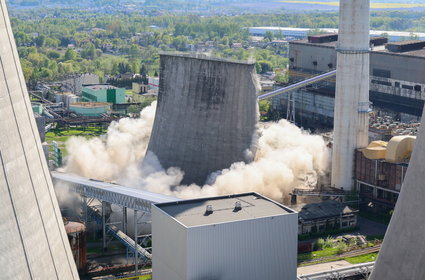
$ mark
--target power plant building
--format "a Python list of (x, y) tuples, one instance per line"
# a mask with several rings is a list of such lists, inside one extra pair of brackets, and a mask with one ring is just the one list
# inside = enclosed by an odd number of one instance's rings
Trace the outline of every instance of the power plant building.
[(177, 280), (196, 279), (218, 279), (223, 280), (246, 279), (296, 279), (298, 215), (295, 211), (255, 193), (242, 194), (190, 200), (152, 205), (153, 265), (153, 279), (173, 279)]
[(0, 118), (0, 266), (0, 279), (79, 279), (55, 194), (52, 182), (42, 147), (19, 59), (6, 7), (6, 1), (0, 1)]
[(232, 163), (243, 161), (248, 162), (252, 160), (255, 154), (256, 126), (258, 118), (258, 110), (257, 97), (258, 85), (254, 63), (243, 63), (209, 57), (178, 54), (160, 54), (160, 82), (156, 114), (148, 149), (148, 158), (150, 153), (156, 155), (163, 168), (180, 167), (184, 172), (183, 184), (195, 183), (199, 185), (203, 185), (211, 173), (230, 167)]
[[(373, 46), (370, 56), (369, 99), (375, 107), (401, 113), (401, 118), (407, 121), (419, 118), (422, 114), (425, 98), (425, 78), (422, 74), (425, 70), (425, 49), (413, 41), (401, 43), (389, 43), (385, 46), (387, 42), (384, 38), (372, 38), (369, 45)], [(337, 59), (336, 45), (337, 41), (313, 43), (310, 39), (289, 42), (289, 78), (291, 83), (316, 74), (329, 71), (336, 67)], [(332, 127), (333, 123), (335, 87), (335, 79), (328, 80), (298, 91), (293, 95), (295, 100), (295, 118), (298, 124), (305, 127), (315, 127), (319, 126)], [(272, 98), (272, 109), (276, 112), (287, 112), (287, 96), (283, 95)], [(415, 49), (406, 50), (407, 47), (399, 48), (400, 45), (407, 45)], [(396, 52), (388, 49), (401, 50)]]
[(118, 88), (114, 86), (106, 84), (96, 84), (94, 85), (87, 85), (83, 86), (82, 91), (82, 101), (89, 102), (105, 102), (115, 104), (122, 104), (126, 102), (125, 97), (125, 88)]

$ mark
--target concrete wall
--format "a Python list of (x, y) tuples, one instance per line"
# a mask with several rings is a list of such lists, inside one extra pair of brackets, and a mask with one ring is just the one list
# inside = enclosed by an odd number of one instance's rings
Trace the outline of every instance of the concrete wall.
[(179, 55), (161, 55), (160, 72), (160, 85), (156, 115), (148, 150), (156, 155), (164, 168), (179, 167), (186, 173), (182, 182), (188, 184), (192, 183), (203, 184), (211, 172), (227, 168), (234, 162), (251, 160), (246, 155), (246, 151), (250, 149), (258, 117), (256, 96), (257, 90), (254, 64), (235, 63), (222, 60)]
[(0, 151), (0, 272), (0, 279), (79, 279), (71, 252), (51, 180), (31, 106), (7, 13), (5, 1), (0, 1)]
[(379, 280), (384, 279), (388, 280), (409, 279), (425, 279), (425, 267), (423, 263), (425, 254), (425, 226), (423, 214), (425, 211), (425, 205), (424, 201), (425, 193), (424, 183), (425, 179), (424, 175), (425, 149), (425, 116), (423, 116), (418, 136), (412, 156), (398, 200), (380, 252), (370, 279), (373, 280)]

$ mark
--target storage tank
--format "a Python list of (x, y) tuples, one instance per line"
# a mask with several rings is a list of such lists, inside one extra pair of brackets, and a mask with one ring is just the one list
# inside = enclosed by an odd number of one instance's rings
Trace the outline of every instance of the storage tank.
[(78, 270), (79, 274), (85, 274), (87, 271), (86, 245), (86, 228), (84, 224), (76, 222), (68, 221), (65, 220), (65, 228), (71, 248), (72, 254)]
[(195, 183), (199, 185), (204, 184), (209, 174), (228, 167), (235, 162), (252, 160), (254, 154), (253, 143), (255, 136), (258, 116), (257, 99), (258, 84), (254, 63), (244, 63), (210, 57), (178, 54), (160, 54), (160, 81), (156, 114), (151, 137), (145, 162), (150, 158), (151, 153), (155, 154), (164, 168), (175, 167), (181, 168), (184, 172), (183, 184)]
[(111, 104), (109, 103), (86, 102), (75, 102), (77, 103), (73, 103), (69, 104), (69, 110), (81, 115), (86, 116), (99, 116), (106, 113), (110, 113), (111, 109)]

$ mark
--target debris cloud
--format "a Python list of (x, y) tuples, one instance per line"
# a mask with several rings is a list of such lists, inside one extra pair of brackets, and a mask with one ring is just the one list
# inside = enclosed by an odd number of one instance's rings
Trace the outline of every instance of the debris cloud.
[(77, 174), (85, 177), (108, 181), (113, 181), (127, 186), (184, 198), (192, 198), (255, 191), (277, 200), (282, 201), (294, 187), (304, 187), (315, 184), (320, 176), (324, 175), (328, 170), (330, 153), (323, 138), (318, 135), (311, 135), (285, 120), (260, 125), (258, 129), (259, 135), (255, 160), (250, 163), (238, 162), (232, 164), (229, 168), (212, 173), (204, 186), (192, 185), (180, 185), (184, 173), (177, 167), (172, 167), (164, 170), (155, 155), (149, 152), (145, 155), (155, 114), (156, 101), (142, 111), (140, 118), (136, 119), (125, 118), (111, 124), (105, 136), (89, 139), (78, 137), (71, 138), (67, 144), (69, 155), (66, 162), (65, 171)]

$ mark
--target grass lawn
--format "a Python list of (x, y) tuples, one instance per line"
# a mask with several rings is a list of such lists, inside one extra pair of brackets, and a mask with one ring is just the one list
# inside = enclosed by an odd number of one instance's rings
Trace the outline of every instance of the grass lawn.
[(367, 254), (359, 256), (346, 258), (344, 259), (352, 264), (357, 264), (362, 263), (375, 261), (377, 259), (378, 253), (369, 253), (371, 254)]
[(99, 127), (74, 127), (67, 129), (58, 128), (60, 129), (53, 129), (46, 133), (46, 143), (51, 144), (55, 140), (58, 144), (58, 145), (62, 152), (63, 156), (67, 155), (66, 147), (65, 144), (68, 139), (73, 136), (80, 136), (88, 138), (99, 136), (106, 133), (107, 130)]
[(298, 262), (308, 261), (311, 260), (323, 257), (332, 256), (337, 254), (338, 249), (336, 248), (325, 248), (325, 249), (317, 251), (309, 252), (311, 253), (306, 253), (298, 254)]

